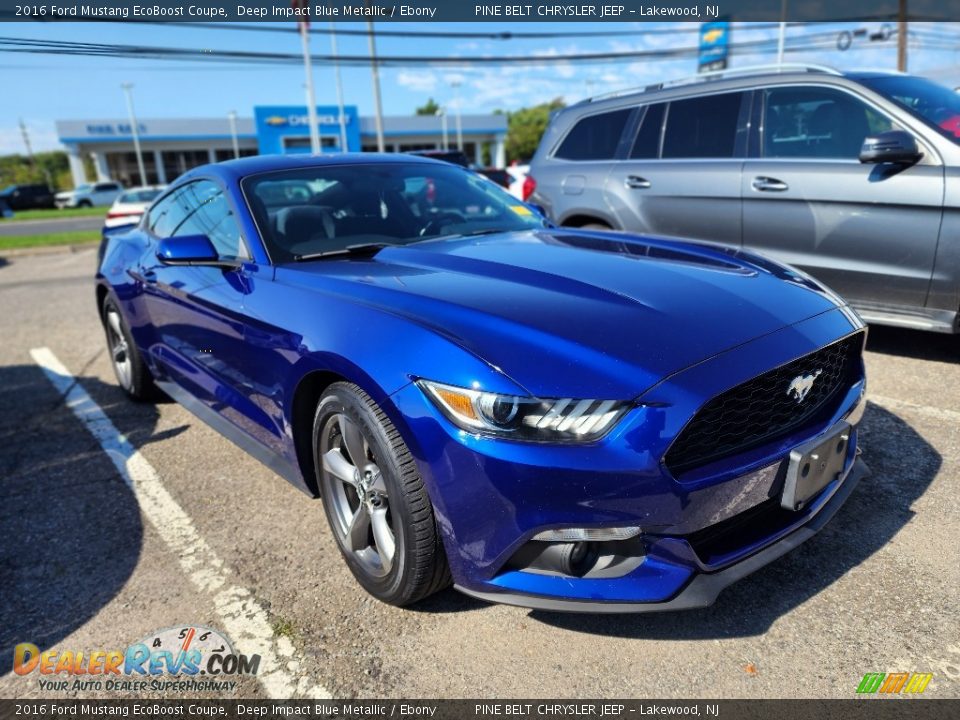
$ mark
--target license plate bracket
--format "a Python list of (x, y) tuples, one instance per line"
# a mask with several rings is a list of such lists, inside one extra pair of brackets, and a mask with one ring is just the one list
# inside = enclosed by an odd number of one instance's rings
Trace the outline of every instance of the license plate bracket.
[(793, 511), (803, 510), (811, 500), (843, 471), (848, 456), (851, 428), (845, 421), (836, 426), (824, 437), (815, 439), (791, 451), (781, 499), (781, 507)]

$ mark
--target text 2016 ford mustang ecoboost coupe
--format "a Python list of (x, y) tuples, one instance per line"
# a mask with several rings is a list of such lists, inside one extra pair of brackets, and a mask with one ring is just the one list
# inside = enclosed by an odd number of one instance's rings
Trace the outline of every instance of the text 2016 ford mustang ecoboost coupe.
[(156, 201), (137, 227), (104, 240), (96, 295), (119, 383), (132, 398), (147, 399), (157, 386), (307, 493), (321, 496), (331, 529), (354, 576), (376, 598), (402, 606), (451, 584), (474, 597), (532, 607), (597, 612), (664, 610), (708, 605), (727, 584), (775, 559), (815, 533), (847, 498), (865, 468), (857, 458), (857, 427), (864, 409), (863, 324), (842, 300), (801, 273), (753, 254), (690, 242), (558, 228), (487, 180), (460, 167), (408, 156), (335, 155), (245, 159), (193, 169)]

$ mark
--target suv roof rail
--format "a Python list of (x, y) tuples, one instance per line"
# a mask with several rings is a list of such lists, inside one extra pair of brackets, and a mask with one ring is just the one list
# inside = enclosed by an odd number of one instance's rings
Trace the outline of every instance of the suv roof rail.
[(747, 66), (740, 68), (726, 69), (706, 72), (653, 84), (618, 90), (585, 99), (581, 102), (586, 103), (638, 93), (652, 91), (716, 79), (772, 73), (797, 72), (804, 72), (821, 73), (839, 76), (844, 73), (834, 68), (824, 65), (797, 63), (774, 64)]

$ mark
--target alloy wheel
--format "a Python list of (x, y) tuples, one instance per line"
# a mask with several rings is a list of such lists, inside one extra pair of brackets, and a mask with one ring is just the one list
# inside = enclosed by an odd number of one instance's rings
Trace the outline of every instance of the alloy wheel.
[(322, 477), (330, 493), (334, 528), (345, 549), (353, 555), (366, 572), (375, 577), (383, 577), (389, 574), (393, 566), (396, 552), (396, 534), (394, 530), (387, 488), (368, 441), (360, 427), (344, 413), (336, 413), (328, 419), (321, 434), (320, 453), (323, 469)]
[(115, 309), (111, 308), (106, 312), (107, 332), (111, 357), (118, 380), (125, 389), (129, 390), (132, 385), (132, 361), (126, 337), (123, 331), (120, 315)]

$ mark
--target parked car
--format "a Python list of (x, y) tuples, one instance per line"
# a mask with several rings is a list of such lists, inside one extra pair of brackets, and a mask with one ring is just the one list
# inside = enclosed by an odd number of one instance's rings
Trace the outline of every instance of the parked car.
[(22, 210), (54, 208), (54, 194), (46, 184), (20, 184), (8, 186), (0, 192), (0, 197), (11, 210)]
[(511, 195), (523, 201), (527, 201), (534, 191), (534, 182), (529, 178), (530, 168), (529, 164), (515, 164), (507, 167), (506, 170), (511, 179), (508, 188)]
[(109, 209), (105, 221), (104, 228), (114, 228), (138, 223), (144, 213), (153, 201), (162, 193), (166, 186), (159, 185), (137, 187), (125, 190), (118, 196)]
[(93, 207), (110, 206), (123, 191), (123, 186), (116, 182), (99, 182), (101, 183), (83, 184), (71, 191), (56, 193), (55, 201), (57, 208)]
[(0, 196), (0, 219), (11, 218), (15, 215), (7, 204), (5, 199)]
[[(147, 400), (158, 387), (311, 496), (320, 496), (335, 540), (356, 580), (375, 597), (401, 606), (449, 585), (486, 600), (543, 608), (595, 612), (669, 610), (707, 605), (728, 584), (779, 557), (818, 531), (845, 501), (864, 470), (857, 458), (857, 427), (864, 409), (863, 324), (838, 297), (802, 273), (745, 251), (687, 242), (557, 228), (484, 178), (454, 165), (403, 155), (264, 156), (205, 166), (187, 172), (153, 205), (137, 230), (106, 237), (95, 292), (117, 381), (132, 399)], [(298, 180), (314, 195), (267, 208), (262, 199)], [(411, 201), (430, 179), (437, 205), (428, 210)]]
[(487, 178), (496, 184), (506, 189), (509, 188), (512, 179), (510, 175), (505, 169), (493, 168), (480, 168), (475, 171)]
[(411, 155), (439, 160), (467, 168), (472, 165), (466, 155), (460, 150), (452, 150), (432, 149), (430, 150), (409, 151)]
[(868, 322), (956, 333), (960, 326), (960, 95), (923, 78), (874, 72), (843, 73), (827, 68), (789, 68), (782, 71), (748, 70), (582, 102), (556, 113), (531, 164), (536, 187), (531, 199), (562, 225), (693, 237), (762, 252), (804, 270), (843, 295)]

